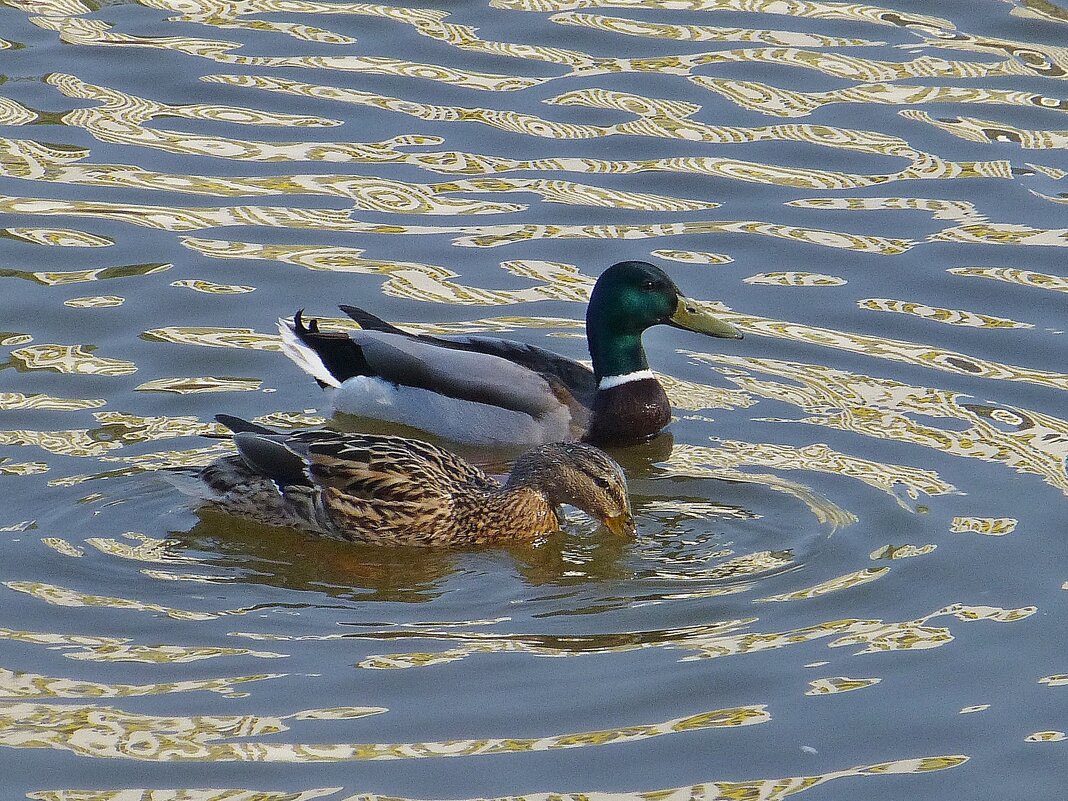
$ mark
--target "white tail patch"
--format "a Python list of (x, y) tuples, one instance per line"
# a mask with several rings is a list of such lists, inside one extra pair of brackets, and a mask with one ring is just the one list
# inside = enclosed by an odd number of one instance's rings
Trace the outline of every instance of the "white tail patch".
[(307, 373), (323, 383), (336, 388), (341, 386), (341, 382), (331, 374), (318, 354), (311, 348), (302, 342), (295, 332), (293, 323), (289, 320), (284, 318), (278, 318), (278, 328), (284, 354)]

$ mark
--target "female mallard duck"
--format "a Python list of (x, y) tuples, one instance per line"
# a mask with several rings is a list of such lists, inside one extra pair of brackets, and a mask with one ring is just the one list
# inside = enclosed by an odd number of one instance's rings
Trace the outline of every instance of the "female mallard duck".
[(322, 333), (314, 319), (306, 326), (299, 311), (292, 320), (279, 320), (284, 353), (323, 385), (336, 388), (332, 402), (336, 411), (407, 425), (454, 441), (490, 444), (538, 444), (560, 440), (577, 440), (606, 445), (634, 444), (654, 436), (670, 422), (670, 404), (662, 387), (649, 368), (640, 337), (649, 326), (664, 324), (716, 337), (742, 338), (737, 329), (697, 308), (662, 270), (647, 262), (629, 261), (612, 265), (596, 281), (587, 310), (586, 329), (593, 370), (573, 360), (532, 345), (490, 337), (412, 335), (356, 307), (340, 306), (362, 329), (347, 333)]
[(283, 434), (234, 417), (219, 415), (218, 421), (233, 431), (238, 454), (217, 460), (198, 474), (211, 493), (207, 500), (221, 511), (269, 525), (287, 526), (354, 541), (394, 545), (468, 545), (529, 539), (559, 530), (559, 505), (575, 505), (617, 534), (634, 533), (625, 476), (617, 463), (595, 447), (576, 443), (545, 444), (521, 455), (504, 486), (460, 458), (431, 444), (394, 436), (339, 433), (321, 430)]

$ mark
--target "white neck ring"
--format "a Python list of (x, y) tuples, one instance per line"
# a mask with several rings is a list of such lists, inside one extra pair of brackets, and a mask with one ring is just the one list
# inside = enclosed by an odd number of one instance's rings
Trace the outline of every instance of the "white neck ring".
[(655, 375), (651, 370), (647, 369), (620, 375), (605, 376), (601, 379), (598, 385), (598, 390), (607, 390), (631, 382), (646, 380), (655, 380)]

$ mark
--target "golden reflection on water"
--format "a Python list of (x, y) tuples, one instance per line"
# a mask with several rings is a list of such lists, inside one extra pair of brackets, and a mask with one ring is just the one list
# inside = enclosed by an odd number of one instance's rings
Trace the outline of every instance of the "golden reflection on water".
[(56, 286), (116, 278), (123, 278), (139, 275), (150, 275), (170, 269), (172, 264), (148, 263), (81, 270), (56, 272), (52, 271), (37, 271), (33, 272), (14, 269), (0, 269), (0, 277), (15, 277), (50, 286)]
[(42, 790), (29, 793), (26, 797), (35, 801), (127, 801), (132, 798), (136, 801), (311, 801), (341, 792), (341, 788), (333, 787), (290, 792), (282, 791), (265, 791), (238, 789), (198, 789), (176, 790), (144, 789), (122, 790)]
[(254, 291), (255, 287), (251, 286), (224, 284), (220, 284), (201, 279), (182, 279), (177, 281), (172, 282), (170, 286), (189, 289), (206, 294), (219, 295), (242, 294)]
[(958, 267), (947, 270), (952, 274), (973, 277), (986, 278), (1059, 292), (1068, 292), (1068, 277), (1061, 277), (1013, 268)]
[(606, 746), (703, 729), (743, 727), (767, 722), (772, 718), (761, 705), (715, 710), (656, 723), (535, 738), (504, 738), (396, 743), (288, 743), (266, 740), (226, 743), (220, 739), (257, 737), (289, 731), (289, 720), (349, 720), (388, 712), (382, 707), (350, 707), (331, 709), (311, 709), (285, 716), (230, 715), (167, 717), (139, 714), (99, 705), (58, 705), (25, 702), (0, 704), (0, 744), (66, 750), (82, 756), (127, 758), (144, 761), (297, 762), (309, 763), (456, 757)]
[(124, 297), (111, 295), (109, 296), (91, 296), (68, 299), (64, 301), (64, 305), (74, 308), (109, 308), (119, 306), (126, 302)]
[(1068, 100), (1019, 91), (943, 86), (895, 86), (884, 83), (864, 83), (847, 88), (817, 92), (795, 92), (757, 82), (720, 79), (700, 76), (693, 79), (696, 84), (719, 94), (744, 108), (769, 115), (783, 117), (806, 117), (826, 105), (843, 103), (882, 104), (890, 105), (936, 103), (988, 104), (1046, 108), (1063, 111), (1068, 109)]
[(254, 391), (260, 388), (263, 383), (260, 379), (225, 377), (192, 377), (188, 378), (168, 378), (151, 380), (138, 385), (135, 389), (139, 391), (154, 392), (163, 392), (179, 394), (189, 394), (244, 391)]
[(223, 615), (242, 614), (248, 610), (226, 610), (219, 612), (200, 612), (168, 607), (151, 602), (119, 597), (97, 595), (43, 582), (21, 581), (9, 581), (4, 583), (9, 589), (26, 594), (51, 605), (63, 607), (98, 607), (158, 613), (175, 620), (196, 621), (214, 620)]
[(190, 680), (139, 685), (111, 684), (46, 676), (32, 673), (16, 672), (0, 668), (0, 695), (6, 698), (111, 698), (134, 697), (185, 692), (211, 692), (233, 697), (240, 687), (245, 684), (284, 676), (286, 674), (265, 674), (203, 680)]
[(840, 676), (814, 680), (810, 684), (811, 689), (804, 694), (814, 696), (844, 693), (866, 688), (882, 682), (881, 678), (869, 678), (857, 679)]
[(27, 476), (40, 474), (49, 471), (49, 465), (40, 462), (20, 463), (11, 463), (5, 458), (0, 464), (0, 475), (17, 476)]
[(657, 258), (686, 263), (719, 265), (732, 263), (734, 259), (729, 255), (706, 252), (665, 249), (658, 249), (650, 252), (651, 255)]
[(8, 237), (34, 244), (64, 247), (104, 247), (115, 244), (113, 239), (70, 229), (57, 229), (14, 227), (0, 229), (0, 237)]
[(669, 465), (687, 468), (733, 468), (750, 465), (790, 470), (804, 470), (824, 472), (848, 476), (894, 496), (895, 486), (900, 484), (910, 498), (915, 499), (922, 493), (929, 495), (941, 495), (955, 492), (955, 487), (941, 480), (934, 472), (898, 465), (889, 465), (841, 453), (821, 444), (815, 444), (799, 448), (769, 443), (757, 444), (712, 439), (718, 445), (714, 448), (681, 445), (676, 447), (669, 461)]
[(45, 537), (40, 541), (44, 544), (62, 555), (75, 558), (79, 558), (84, 556), (85, 552), (83, 548), (74, 545), (63, 538), (55, 537)]
[[(975, 142), (990, 143), (1014, 143), (1025, 149), (1068, 149), (1068, 130), (1053, 131), (1023, 129), (1001, 122), (968, 117), (935, 118), (925, 112), (913, 110), (900, 112), (903, 117), (930, 125), (960, 138)], [(1056, 103), (1051, 99), (1045, 99), (1048, 104)]]
[(975, 533), (988, 536), (1002, 536), (1012, 533), (1016, 528), (1018, 521), (1013, 518), (983, 518), (959, 516), (953, 518), (950, 530), (954, 533)]
[(57, 398), (42, 394), (27, 395), (17, 392), (1, 392), (0, 397), (0, 409), (6, 410), (23, 409), (37, 409), (55, 411), (74, 411), (101, 407), (108, 403), (103, 399), (83, 399)]
[(887, 545), (874, 551), (870, 555), (870, 559), (874, 560), (887, 559), (893, 560), (925, 555), (936, 550), (937, 546), (933, 544), (926, 544), (922, 546), (916, 546), (909, 544), (897, 546), (895, 545)]
[(932, 307), (920, 303), (878, 298), (870, 298), (857, 301), (859, 307), (865, 309), (911, 315), (946, 324), (976, 328), (997, 329), (1019, 329), (1034, 328), (1033, 324), (961, 310)]
[(63, 657), (74, 660), (98, 662), (134, 662), (154, 664), (186, 663), (221, 657), (247, 657), (267, 659), (285, 658), (286, 654), (269, 651), (260, 651), (237, 647), (219, 647), (135, 644), (122, 637), (80, 635), (0, 629), (0, 639), (63, 649)]
[[(713, 781), (690, 786), (628, 792), (606, 793), (598, 791), (537, 793), (495, 798), (483, 797), (483, 801), (647, 801), (654, 798), (665, 801), (685, 801), (696, 798), (712, 801), (738, 801), (758, 798), (764, 801), (781, 801), (787, 797), (840, 778), (930, 772), (955, 768), (967, 762), (969, 757), (962, 755), (943, 755), (900, 760), (861, 766), (817, 775), (741, 781)], [(263, 792), (248, 790), (221, 790), (211, 789), (180, 791), (181, 796), (172, 796), (169, 791), (146, 791), (148, 796), (138, 796), (138, 801), (308, 801), (338, 792), (339, 787), (290, 793)], [(60, 791), (31, 792), (27, 797), (41, 801), (126, 801), (117, 791)], [(367, 793), (360, 793), (337, 801), (416, 801), (416, 799)], [(1054, 732), (1045, 732), (1032, 737), (1058, 734)], [(1060, 738), (1045, 736), (1047, 740)]]
[(17, 369), (30, 370), (54, 370), (61, 373), (118, 376), (130, 375), (138, 369), (132, 361), (98, 356), (92, 353), (97, 347), (89, 345), (38, 344), (12, 350), (10, 354)]
[[(965, 395), (926, 387), (915, 387), (888, 379), (881, 379), (816, 365), (686, 352), (689, 358), (714, 365), (730, 381), (753, 395), (785, 401), (810, 415), (797, 421), (775, 418), (775, 422), (801, 422), (911, 443), (957, 456), (1004, 464), (1018, 471), (1036, 474), (1068, 495), (1068, 421), (1024, 409), (1000, 408), (965, 402)], [(944, 493), (954, 490), (929, 472), (922, 485), (906, 484), (913, 498), (917, 492)], [(969, 425), (965, 430), (922, 424), (916, 417), (959, 421)], [(759, 379), (759, 372), (791, 380), (789, 384)], [(898, 470), (884, 465), (883, 472), (892, 477)]]
[(1048, 742), (1059, 742), (1068, 740), (1068, 734), (1062, 731), (1051, 730), (1033, 733), (1024, 739), (1028, 743)]
[(842, 619), (780, 632), (746, 631), (758, 618), (732, 620), (710, 625), (673, 630), (577, 637), (486, 633), (470, 631), (451, 632), (429, 628), (413, 628), (355, 634), (306, 635), (263, 635), (252, 632), (235, 632), (237, 636), (270, 642), (321, 641), (336, 639), (433, 640), (456, 644), (441, 650), (382, 653), (365, 658), (356, 665), (363, 669), (388, 670), (431, 667), (455, 662), (477, 655), (521, 653), (540, 657), (561, 658), (662, 648), (692, 653), (678, 658), (683, 662), (762, 652), (800, 645), (819, 639), (832, 638), (827, 647), (865, 646), (855, 655), (889, 651), (926, 650), (945, 646), (955, 639), (949, 627), (928, 625), (930, 620), (950, 615), (963, 622), (982, 620), (1009, 622), (1025, 619), (1038, 611), (1033, 607), (1006, 609), (953, 604), (912, 621), (886, 622), (879, 620)]
[(744, 283), (751, 284), (808, 287), (815, 286), (819, 287), (840, 286), (846, 284), (846, 280), (839, 277), (815, 273), (791, 271), (792, 272), (773, 272), (756, 274), (743, 279)]
[(850, 589), (876, 580), (884, 576), (890, 570), (889, 566), (879, 568), (868, 568), (826, 581), (811, 587), (787, 593), (765, 597), (759, 600), (765, 602), (774, 602), (804, 600), (817, 597), (833, 592)]

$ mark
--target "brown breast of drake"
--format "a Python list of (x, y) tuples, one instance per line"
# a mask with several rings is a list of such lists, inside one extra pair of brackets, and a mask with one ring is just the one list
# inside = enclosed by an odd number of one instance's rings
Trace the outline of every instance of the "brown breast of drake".
[(591, 422), (584, 441), (594, 444), (615, 445), (626, 445), (644, 441), (659, 433), (671, 420), (670, 403), (660, 383), (653, 377), (618, 385), (611, 388), (598, 390), (591, 411)]

